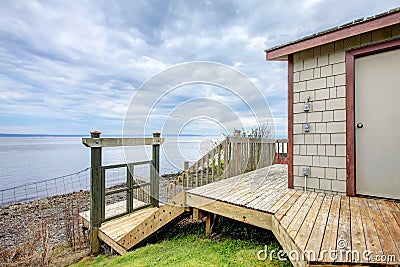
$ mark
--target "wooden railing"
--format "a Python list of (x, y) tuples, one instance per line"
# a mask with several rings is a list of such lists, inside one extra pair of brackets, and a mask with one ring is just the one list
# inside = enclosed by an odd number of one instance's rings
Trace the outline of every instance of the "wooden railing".
[[(139, 196), (139, 200), (146, 203), (141, 207), (148, 206), (159, 207), (159, 162), (160, 146), (164, 141), (159, 132), (153, 133), (153, 138), (100, 138), (101, 132), (93, 131), (90, 138), (82, 138), (82, 142), (86, 147), (90, 147), (91, 151), (90, 194), (90, 247), (91, 253), (97, 254), (99, 250), (99, 245), (98, 230), (103, 222), (129, 213), (135, 210), (132, 204), (134, 198)], [(138, 146), (152, 145), (152, 160), (148, 161), (124, 164), (111, 165), (107, 166), (102, 165), (102, 149), (105, 147)], [(126, 202), (126, 211), (106, 219), (105, 197), (113, 194), (124, 193), (127, 195)], [(105, 183), (107, 169), (115, 169), (118, 168), (127, 168), (126, 186), (122, 188), (106, 192)], [(150, 183), (139, 182), (135, 181), (132, 171), (135, 165), (150, 165)], [(150, 193), (143, 194), (147, 191)]]
[[(154, 191), (155, 183), (158, 183), (157, 174), (154, 167), (154, 163), (151, 159), (147, 161), (135, 162), (124, 164), (119, 164), (103, 166), (100, 167), (101, 177), (100, 176), (101, 188), (101, 198), (100, 223), (102, 223), (126, 215), (135, 211), (141, 209), (154, 205), (155, 197), (158, 202), (159, 195), (154, 196), (149, 193)], [(106, 217), (106, 197), (119, 194), (126, 194), (125, 203), (125, 211), (111, 215), (113, 216)], [(106, 170), (120, 169), (118, 168), (126, 168), (126, 182), (117, 188), (107, 189), (105, 185), (107, 177)], [(146, 183), (145, 179), (139, 179), (142, 177), (135, 176), (133, 175), (135, 166), (149, 166), (150, 172), (150, 181)], [(134, 205), (134, 199), (144, 203), (140, 206)]]
[(183, 190), (193, 188), (224, 179), (228, 178), (271, 165), (275, 162), (276, 145), (280, 148), (279, 144), (283, 142), (287, 143), (287, 140), (276, 140), (261, 138), (235, 137), (228, 137), (211, 150), (190, 166), (186, 163), (182, 174), (176, 179), (170, 182), (166, 189), (166, 201), (170, 200), (176, 195)]

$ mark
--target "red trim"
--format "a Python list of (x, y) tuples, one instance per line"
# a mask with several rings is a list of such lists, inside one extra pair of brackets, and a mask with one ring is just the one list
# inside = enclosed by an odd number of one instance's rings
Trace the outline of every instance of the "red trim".
[(355, 110), (354, 93), (355, 95), (354, 87), (354, 57), (349, 51), (346, 54), (346, 145), (346, 175), (347, 179), (346, 186), (346, 194), (349, 196), (355, 196), (356, 192), (356, 188), (355, 169), (355, 131), (354, 133)]
[(355, 156), (356, 158), (355, 149), (355, 97), (355, 80), (354, 67), (355, 59), (361, 57), (393, 50), (400, 48), (400, 39), (369, 46), (353, 50), (346, 52), (346, 145), (346, 152), (347, 156), (346, 165), (347, 180), (346, 187), (346, 192), (348, 196), (356, 196), (356, 179)]
[(293, 77), (294, 73), (293, 72), (294, 69), (293, 64), (294, 66), (293, 59), (293, 54), (292, 54), (288, 56), (288, 145), (287, 149), (288, 175), (288, 188), (294, 189), (293, 176)]
[(343, 28), (314, 37), (301, 41), (283, 46), (272, 50), (266, 51), (266, 56), (267, 60), (280, 59), (284, 56), (297, 52), (332, 42), (375, 30), (390, 26), (396, 24), (400, 24), (400, 12), (396, 12), (386, 16), (366, 21), (366, 22)]

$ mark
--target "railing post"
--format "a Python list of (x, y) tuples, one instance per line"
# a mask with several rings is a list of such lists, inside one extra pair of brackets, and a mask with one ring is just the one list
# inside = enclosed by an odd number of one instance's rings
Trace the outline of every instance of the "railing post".
[[(189, 187), (189, 162), (187, 161), (185, 161), (184, 164), (183, 170), (184, 168), (183, 175), (184, 175), (182, 183), (183, 185), (183, 187)], [(185, 182), (186, 180), (186, 184)]]
[(280, 164), (281, 163), (280, 152), (280, 144), (279, 140), (276, 141), (277, 147), (277, 164)]
[[(91, 162), (90, 185), (90, 241), (91, 253), (96, 254), (99, 252), (99, 248), (98, 229), (101, 225), (103, 196), (102, 195), (103, 190), (102, 187), (103, 187), (101, 169), (100, 169), (102, 162), (102, 147), (91, 147)], [(101, 132), (95, 131), (91, 133), (91, 138), (100, 138)]]
[[(131, 213), (133, 209), (133, 189), (132, 189), (134, 184), (133, 181), (133, 177), (134, 167), (132, 164), (128, 164), (127, 167), (127, 188), (128, 188), (126, 200), (126, 211), (129, 213)], [(143, 201), (143, 199), (140, 200)]]
[[(152, 153), (153, 169), (151, 177), (151, 202), (155, 208), (159, 206), (159, 164), (160, 148), (160, 144), (153, 144), (152, 147)], [(160, 137), (161, 133), (157, 132), (153, 133), (153, 138), (155, 138)]]

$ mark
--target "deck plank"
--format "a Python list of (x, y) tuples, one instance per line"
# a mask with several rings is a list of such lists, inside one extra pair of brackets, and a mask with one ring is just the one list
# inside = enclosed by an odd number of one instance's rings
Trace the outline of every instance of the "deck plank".
[[(105, 217), (108, 218), (126, 212), (126, 201), (124, 200), (125, 201), (120, 201), (115, 203), (106, 205), (105, 208)], [(89, 228), (90, 226), (90, 210), (89, 210), (79, 213), (79, 215), (83, 220), (84, 225)], [(136, 199), (133, 199), (133, 201), (132, 205), (134, 209), (142, 206), (147, 205), (147, 204), (143, 202)]]
[(101, 231), (114, 240), (125, 234), (131, 229), (135, 227), (139, 224), (152, 213), (158, 208), (148, 208), (130, 214), (120, 218), (104, 223), (100, 228)]
[(227, 191), (233, 188), (242, 182), (247, 180), (250, 179), (249, 175), (245, 174), (244, 174), (237, 176), (218, 181), (218, 182), (208, 184), (203, 186), (190, 189), (190, 192), (194, 194), (200, 195), (207, 194), (211, 196), (218, 192), (222, 190)]
[(222, 201), (230, 203), (235, 199), (249, 192), (251, 184), (251, 182), (250, 181), (246, 181), (239, 185), (234, 188), (226, 194), (222, 198), (220, 197), (218, 198)]
[(251, 193), (244, 195), (234, 202), (242, 205), (252, 207), (252, 205), (263, 200), (263, 199), (272, 197), (272, 193), (279, 191), (284, 188), (284, 184), (287, 184), (286, 179), (282, 179), (281, 169), (276, 170), (278, 171), (272, 171), (268, 172), (265, 176), (259, 177), (262, 179), (257, 179), (253, 184), (256, 188), (253, 189)]
[(291, 197), (296, 191), (297, 190), (293, 190), (289, 189), (286, 194), (279, 199), (279, 200), (269, 207), (268, 208), (266, 211), (272, 213), (276, 213)]
[(310, 194), (310, 192), (304, 192), (296, 201), (292, 206), (285, 215), (280, 222), (284, 229), (287, 229), (290, 224), (298, 212), (301, 208), (303, 204), (306, 200)]
[(259, 209), (267, 212), (269, 208), (270, 207), (276, 203), (279, 200), (289, 191), (291, 191), (291, 189), (285, 189), (281, 190), (276, 190), (276, 194), (267, 201), (268, 202), (263, 201), (262, 205)]
[(245, 177), (240, 177), (238, 180), (232, 179), (224, 186), (218, 187), (220, 186), (215, 185), (216, 189), (202, 194), (200, 195), (207, 195), (208, 197), (215, 198), (219, 198), (223, 196), (229, 196), (233, 193), (237, 191), (245, 185), (249, 183), (249, 179)]
[(296, 191), (289, 199), (289, 200), (285, 202), (285, 204), (281, 206), (279, 210), (275, 213), (275, 218), (279, 221), (281, 221), (288, 211), (296, 201), (304, 192), (302, 191)]
[(390, 207), (390, 210), (393, 215), (393, 216), (396, 220), (400, 228), (400, 209), (396, 204), (396, 203), (392, 201), (388, 201), (387, 203), (386, 201), (386, 205)]
[(337, 195), (334, 195), (332, 200), (329, 214), (326, 225), (325, 231), (322, 242), (321, 248), (319, 254), (319, 259), (322, 259), (324, 261), (329, 261), (329, 255), (326, 253), (331, 250), (336, 250), (336, 245), (338, 230), (339, 220), (339, 216), (341, 197)]
[(368, 199), (367, 201), (376, 229), (382, 248), (384, 255), (395, 255), (398, 253), (396, 248), (395, 243), (392, 239), (390, 234), (387, 228), (388, 227), (379, 208), (376, 200), (374, 199)]
[(325, 195), (325, 196), (322, 203), (311, 232), (309, 239), (305, 248), (305, 250), (310, 251), (314, 251), (316, 255), (316, 261), (319, 261), (318, 256), (320, 255), (320, 251), (322, 246), (322, 243), (328, 218), (330, 212), (331, 204), (333, 200), (333, 196), (331, 195)]
[[(294, 240), (297, 245), (298, 245), (300, 249), (304, 251), (307, 243), (308, 243), (309, 238), (316, 222), (317, 222), (316, 219), (323, 203), (324, 198), (324, 194), (320, 193), (319, 193), (315, 199), (304, 220), (296, 235)], [(315, 255), (317, 255), (317, 251)]]
[(237, 202), (243, 205), (250, 205), (250, 203), (259, 199), (263, 197), (268, 197), (266, 196), (270, 195), (271, 191), (275, 191), (280, 188), (280, 185), (281, 181), (268, 179), (268, 180), (263, 181), (263, 182), (262, 186), (258, 187), (257, 189), (253, 189), (251, 194), (248, 194), (238, 199), (237, 198)]
[[(216, 182), (192, 189), (189, 190), (190, 193), (215, 199), (220, 200), (220, 196), (229, 196), (228, 193), (231, 192), (235, 192), (245, 183), (249, 183), (253, 180), (259, 179), (260, 181), (266, 176), (270, 177), (271, 176), (271, 180), (282, 180), (286, 180), (286, 177), (281, 172), (285, 173), (287, 169), (287, 165), (277, 165), (279, 164), (270, 166), (251, 172), (243, 174)], [(272, 179), (274, 176), (277, 179)]]
[(353, 260), (350, 258), (351, 254), (346, 253), (351, 250), (351, 235), (350, 202), (350, 198), (343, 196), (341, 200), (341, 203), (339, 215), (339, 223), (338, 228), (337, 243), (338, 257), (335, 262), (347, 262)]
[(393, 216), (388, 205), (385, 204), (389, 201), (377, 200), (376, 202), (383, 216), (383, 218), (386, 223), (386, 225), (391, 237), (394, 242), (394, 244), (397, 248), (397, 253), (396, 258), (400, 260), (400, 228), (397, 222)]
[(243, 192), (243, 191), (235, 196), (228, 200), (231, 203), (237, 204), (239, 205), (252, 207), (250, 203), (251, 201), (255, 201), (266, 198), (270, 198), (271, 191), (278, 191), (285, 182), (285, 179), (275, 177), (280, 173), (279, 169), (277, 170), (271, 170), (268, 172), (262, 172), (258, 174), (260, 176), (254, 175), (250, 182), (247, 192)]
[(358, 201), (360, 206), (361, 214), (361, 218), (363, 226), (367, 249), (371, 252), (371, 256), (370, 259), (376, 256), (377, 255), (383, 255), (383, 253), (382, 249), (373, 219), (366, 198), (359, 198)]
[(263, 186), (262, 186), (257, 189), (255, 188), (254, 184), (251, 184), (254, 182), (249, 182), (247, 185), (246, 191), (241, 190), (243, 191), (237, 193), (229, 198), (228, 197), (228, 202), (240, 205), (242, 205), (243, 199), (247, 199), (250, 196), (264, 195), (267, 190), (275, 185), (274, 181), (265, 181)]
[(273, 189), (267, 191), (269, 192), (262, 197), (261, 197), (256, 200), (254, 200), (251, 202), (247, 204), (249, 207), (260, 210), (266, 210), (262, 208), (268, 203), (272, 201), (278, 197), (283, 190), (281, 188), (279, 184), (278, 187), (274, 187)]
[[(288, 226), (286, 231), (289, 233), (290, 237), (294, 240), (309, 211), (310, 211), (313, 204), (319, 193), (311, 192), (298, 210), (297, 214), (295, 215), (294, 216), (292, 220)], [(282, 222), (283, 227), (284, 226), (284, 222)]]
[[(351, 250), (360, 253), (360, 256), (363, 252), (367, 250), (363, 224), (361, 218), (361, 214), (360, 205), (357, 197), (351, 197), (350, 200), (351, 223)], [(362, 256), (358, 259), (353, 259), (353, 261), (357, 260), (359, 262), (369, 262), (364, 260)]]
[[(247, 207), (254, 208), (254, 206), (260, 202), (264, 199), (267, 198), (268, 200), (271, 196), (271, 191), (273, 191), (271, 188), (267, 189), (260, 188), (260, 192), (261, 190), (265, 191), (261, 194), (259, 193), (254, 197), (246, 199), (248, 200), (243, 201)], [(274, 188), (277, 185), (273, 184)], [(272, 182), (268, 182), (268, 184), (270, 183)]]
[[(211, 192), (212, 190), (216, 190), (221, 187), (230, 184), (232, 184), (232, 181), (229, 180), (233, 178), (229, 178), (227, 179), (221, 180), (214, 183), (212, 183), (205, 185), (201, 187), (194, 188), (188, 189), (194, 194), (201, 194)], [(218, 187), (214, 186), (218, 183)]]

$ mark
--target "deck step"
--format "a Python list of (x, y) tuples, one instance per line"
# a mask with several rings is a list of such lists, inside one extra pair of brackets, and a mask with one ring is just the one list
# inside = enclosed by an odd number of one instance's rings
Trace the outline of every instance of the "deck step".
[(98, 232), (99, 239), (103, 240), (107, 244), (118, 253), (122, 255), (148, 237), (181, 215), (185, 212), (185, 207), (184, 203), (185, 197), (184, 192), (179, 194), (168, 203), (158, 208), (154, 208), (154, 207), (142, 209), (119, 218), (111, 220), (102, 224)]

